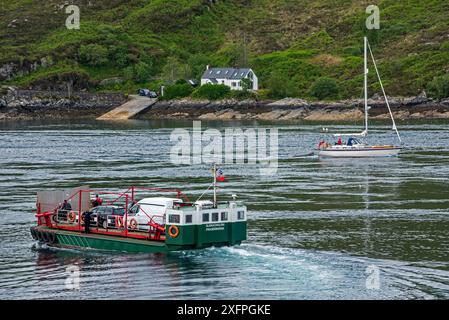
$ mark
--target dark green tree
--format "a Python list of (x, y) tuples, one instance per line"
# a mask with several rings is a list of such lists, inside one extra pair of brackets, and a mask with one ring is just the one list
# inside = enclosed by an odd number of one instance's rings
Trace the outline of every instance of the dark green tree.
[(309, 91), (309, 94), (314, 97), (322, 100), (323, 99), (333, 99), (338, 98), (339, 92), (339, 87), (336, 80), (331, 78), (325, 77), (321, 77), (323, 78), (318, 78), (312, 85)]

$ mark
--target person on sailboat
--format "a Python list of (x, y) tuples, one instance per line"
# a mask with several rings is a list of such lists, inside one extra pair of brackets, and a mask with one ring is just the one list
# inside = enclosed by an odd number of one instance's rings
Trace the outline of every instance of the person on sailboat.
[(322, 149), (320, 148), (325, 145), (325, 141), (322, 139), (321, 139), (318, 145), (318, 149)]
[(337, 142), (337, 145), (342, 145), (342, 140), (340, 136)]
[(348, 139), (347, 147), (348, 146), (353, 146), (354, 141), (354, 137), (353, 139), (352, 137)]

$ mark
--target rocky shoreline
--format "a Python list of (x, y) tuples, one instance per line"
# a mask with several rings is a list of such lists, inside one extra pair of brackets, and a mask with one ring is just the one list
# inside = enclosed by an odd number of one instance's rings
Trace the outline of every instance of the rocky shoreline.
[[(242, 101), (228, 100), (212, 102), (186, 99), (173, 101), (160, 101), (144, 113), (139, 115), (139, 119), (166, 119), (183, 118), (205, 120), (248, 120), (271, 121), (343, 121), (362, 120), (364, 116), (364, 103), (362, 99), (333, 102), (310, 102), (300, 99), (287, 98), (279, 101), (256, 101), (250, 100)], [(390, 105), (395, 118), (399, 120), (416, 119), (449, 119), (449, 99), (441, 101), (434, 101), (423, 95), (407, 98), (390, 98)], [(369, 102), (371, 119), (389, 119), (390, 117), (387, 107), (383, 98), (375, 95)]]
[(0, 121), (24, 120), (67, 119), (94, 119), (100, 115), (126, 102), (127, 98), (122, 94), (92, 94), (85, 92), (80, 92), (74, 93), (69, 99), (67, 92), (53, 91), (19, 90), (9, 87), (0, 92)]
[[(136, 117), (138, 119), (187, 119), (212, 120), (304, 121), (350, 121), (363, 119), (363, 112), (364, 104), (362, 99), (333, 102), (311, 102), (300, 99), (287, 98), (279, 101), (232, 100), (214, 101), (203, 101), (187, 99), (168, 101), (159, 101), (150, 108)], [(18, 90), (10, 88), (0, 96), (0, 121), (17, 120), (50, 119), (94, 119), (127, 101), (125, 95), (112, 93), (94, 94), (80, 92), (76, 93), (69, 99), (64, 92), (49, 92), (25, 90)], [(390, 98), (390, 104), (395, 117), (399, 120), (418, 119), (449, 119), (449, 100), (435, 101), (422, 94), (416, 97), (399, 98), (395, 97)], [(375, 96), (369, 100), (371, 119), (389, 119), (388, 110), (382, 97)]]

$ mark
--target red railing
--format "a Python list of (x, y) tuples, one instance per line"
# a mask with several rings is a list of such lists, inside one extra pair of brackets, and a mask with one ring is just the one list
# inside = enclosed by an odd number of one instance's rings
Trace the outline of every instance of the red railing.
[[(91, 233), (121, 236), (139, 239), (158, 240), (162, 240), (162, 235), (165, 230), (164, 226), (154, 221), (154, 217), (160, 217), (164, 222), (164, 215), (149, 215), (141, 206), (140, 209), (148, 218), (149, 231), (147, 235), (143, 235), (138, 233), (129, 232), (128, 223), (128, 209), (130, 201), (135, 202), (136, 191), (151, 191), (176, 193), (178, 199), (183, 198), (188, 204), (190, 201), (184, 193), (178, 189), (170, 189), (143, 187), (139, 187), (131, 186), (123, 192), (108, 192), (96, 190), (79, 190), (65, 200), (69, 201), (78, 196), (78, 226), (62, 225), (52, 220), (52, 217), (58, 213), (59, 207), (58, 205), (53, 211), (41, 212), (41, 203), (37, 203), (37, 211), (38, 225), (46, 225), (47, 227), (65, 230), (82, 232), (83, 228), (82, 219), (82, 212), (83, 194), (89, 194), (89, 202), (91, 203), (90, 194), (106, 195), (117, 196), (112, 200), (106, 200), (107, 205), (115, 205), (119, 200), (124, 198), (124, 205), (125, 213), (124, 217), (123, 230), (119, 232), (106, 230), (101, 230), (99, 227), (99, 220), (97, 215), (97, 229), (90, 229)], [(77, 212), (72, 210), (71, 212)]]

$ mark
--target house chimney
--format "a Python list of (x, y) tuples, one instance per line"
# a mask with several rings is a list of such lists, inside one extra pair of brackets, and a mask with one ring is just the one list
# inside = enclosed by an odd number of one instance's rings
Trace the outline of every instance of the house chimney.
[(206, 68), (206, 70), (209, 70), (210, 69), (210, 65), (207, 65)]

